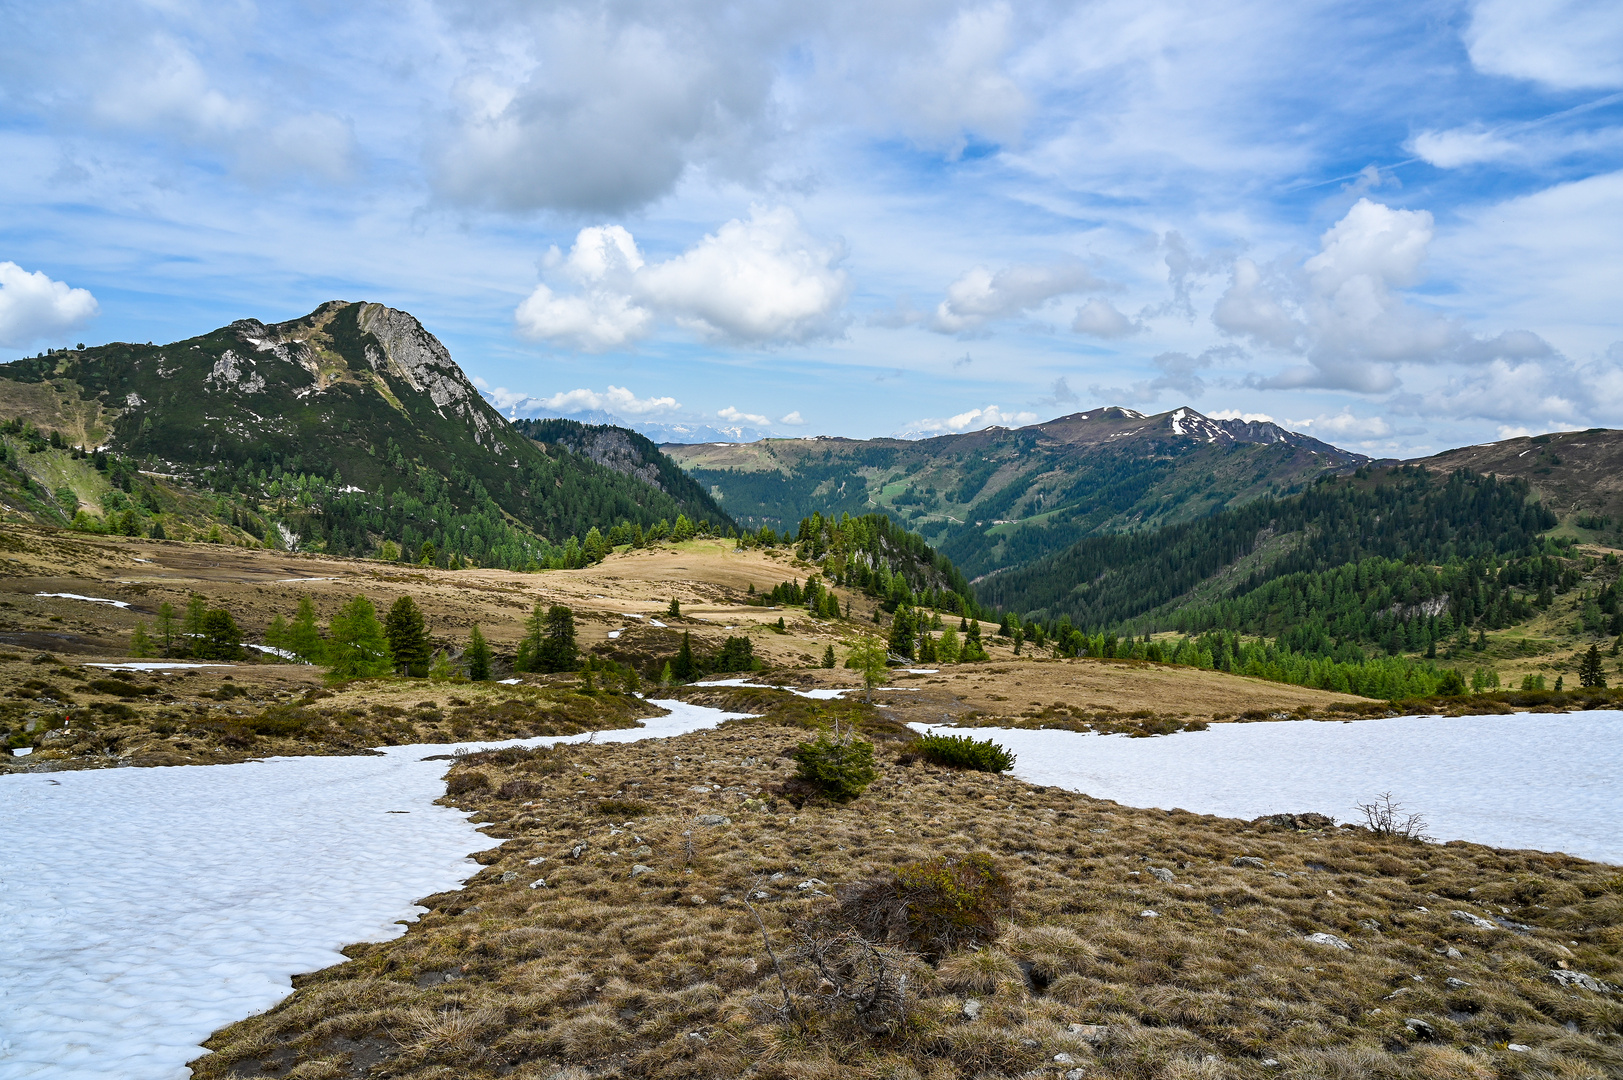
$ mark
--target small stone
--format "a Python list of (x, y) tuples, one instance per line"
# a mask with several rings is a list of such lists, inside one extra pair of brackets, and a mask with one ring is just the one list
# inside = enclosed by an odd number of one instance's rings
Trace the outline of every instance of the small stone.
[(588, 849), (588, 845), (584, 843), (579, 843), (571, 849), (570, 857), (576, 859), (580, 859)]
[(827, 883), (817, 878), (811, 878), (798, 884), (796, 887), (798, 891), (812, 891), (821, 889), (827, 887)]
[(1073, 1023), (1067, 1026), (1069, 1033), (1078, 1036), (1088, 1043), (1096, 1045), (1105, 1039), (1109, 1031), (1108, 1025), (1097, 1025)]
[(756, 900), (765, 900), (770, 899), (771, 894), (763, 890), (759, 890), (751, 893), (751, 899)]
[(1520, 1053), (1530, 1053), (1532, 1048), (1526, 1044), (1508, 1043), (1506, 1049), (1510, 1051)]
[(1318, 944), (1330, 946), (1340, 950), (1352, 950), (1350, 944), (1333, 934), (1320, 932), (1307, 936), (1306, 940)]
[(982, 1009), (982, 1005), (978, 1000), (971, 999), (965, 1001), (962, 1006), (962, 1012), (968, 1019), (973, 1020), (977, 1019)]
[(1268, 1058), (1262, 1060), (1261, 1064), (1266, 1067), (1278, 1068), (1280, 1064), (1277, 1059)]
[(1407, 1018), (1404, 1025), (1422, 1039), (1432, 1039), (1436, 1034), (1435, 1028), (1425, 1021), (1417, 1018)]
[(1026, 1038), (1021, 1040), (1021, 1045), (1028, 1049), (1035, 1049), (1040, 1048), (1041, 1044), (1038, 1040)]
[(1069, 1054), (1061, 1052), (1055, 1055), (1052, 1060), (1055, 1064), (1064, 1065), (1069, 1065), (1074, 1064), (1074, 1058)]
[(1500, 930), (1498, 925), (1484, 918), (1462, 910), (1453, 910), (1450, 914), (1456, 920), (1467, 923), (1478, 929), (1491, 930)]
[(706, 901), (704, 897), (697, 895), (692, 895), (689, 899), (690, 904), (695, 907), (704, 905)]
[(1610, 984), (1602, 982), (1587, 974), (1558, 968), (1549, 970), (1550, 977), (1564, 986), (1577, 986), (1593, 991), (1602, 992), (1614, 989)]
[(1463, 959), (1463, 953), (1453, 946), (1449, 946), (1444, 953), (1445, 957), (1451, 959)]
[(634, 865), (631, 871), (631, 876), (634, 878), (641, 875), (655, 872), (653, 868), (644, 864), (639, 863)]
[(1085, 1080), (1086, 1072), (1081, 1068), (1074, 1068), (1066, 1071), (1063, 1075), (1064, 1080)]
[(1471, 986), (1472, 984), (1456, 977), (1450, 977), (1445, 980), (1445, 988), (1452, 990), (1459, 990)]
[(642, 845), (634, 849), (630, 854), (634, 857), (647, 857), (652, 855), (652, 848), (646, 845)]
[(689, 788), (688, 790), (693, 793), (700, 793), (709, 794), (712, 790), (709, 785), (696, 785)]
[(1287, 873), (1279, 871), (1272, 871), (1271, 876), (1282, 879), (1286, 879), (1290, 876)]
[(546, 861), (546, 857), (542, 856), (543, 857), (537, 857), (527, 860), (527, 865), (532, 866), (537, 866), (542, 864)]
[(520, 875), (515, 871), (506, 871), (501, 875), (500, 882), (503, 884), (508, 884), (517, 880)]
[(1158, 912), (1148, 909), (1146, 909), (1140, 912), (1140, 917), (1145, 919), (1158, 918), (1159, 916)]
[(696, 820), (697, 824), (705, 826), (723, 826), (732, 824), (730, 818), (721, 815), (709, 814), (697, 816)]
[(1365, 919), (1359, 921), (1357, 925), (1362, 928), (1374, 932), (1379, 932), (1381, 928), (1380, 924), (1375, 919)]
[(1264, 869), (1266, 866), (1265, 861), (1258, 857), (1248, 856), (1237, 856), (1231, 861), (1231, 865), (1238, 868), (1247, 868)]
[(547, 882), (544, 878), (539, 878), (532, 882), (528, 887), (531, 889), (545, 888), (549, 886)]
[(1164, 883), (1174, 883), (1175, 877), (1171, 870), (1164, 868), (1154, 867), (1150, 869), (1151, 875), (1156, 879)]

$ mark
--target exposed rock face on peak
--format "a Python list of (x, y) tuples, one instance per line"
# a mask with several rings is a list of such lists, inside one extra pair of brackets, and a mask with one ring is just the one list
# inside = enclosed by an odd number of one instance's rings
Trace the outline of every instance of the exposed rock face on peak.
[(356, 323), (361, 331), (373, 335), (382, 347), (381, 358), (377, 349), (368, 346), (367, 358), (375, 371), (387, 370), (428, 395), (438, 409), (451, 408), (466, 418), (483, 417), (483, 411), (467, 407), (470, 400), (483, 400), (441, 342), (426, 330), (416, 318), (407, 313), (378, 304), (360, 304)]

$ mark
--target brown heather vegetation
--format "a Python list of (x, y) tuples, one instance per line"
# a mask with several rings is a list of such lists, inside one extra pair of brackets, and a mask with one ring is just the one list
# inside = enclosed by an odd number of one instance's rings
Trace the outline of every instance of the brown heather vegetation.
[[(889, 710), (792, 700), (780, 692), (752, 691), (754, 705), (774, 714), (668, 740), (466, 754), (448, 773), (452, 799), (503, 844), (475, 857), (485, 866), (465, 889), (424, 899), (431, 911), (393, 942), (349, 946), (347, 963), (295, 979), (298, 990), (278, 1007), (219, 1031), (194, 1067), (198, 1076), (592, 1078), (596, 1077), (930, 1078), (1036, 1075), (1158, 1080), (1221, 1078), (1599, 1078), (1623, 1074), (1623, 1001), (1616, 992), (1563, 985), (1552, 971), (1623, 984), (1623, 879), (1615, 869), (1560, 855), (1377, 838), (1361, 828), (1312, 829), (1127, 807), (998, 775), (946, 771), (912, 760)], [(847, 806), (789, 797), (792, 749), (834, 710), (876, 738), (880, 777)], [(948, 879), (965, 905), (954, 934), (912, 937), (888, 897), (928, 898)], [(1334, 934), (1349, 950), (1309, 939)]]

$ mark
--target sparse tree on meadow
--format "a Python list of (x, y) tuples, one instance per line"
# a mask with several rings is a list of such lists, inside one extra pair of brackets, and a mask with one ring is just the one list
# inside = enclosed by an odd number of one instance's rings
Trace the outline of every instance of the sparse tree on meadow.
[(364, 595), (356, 595), (331, 621), (327, 646), (328, 677), (334, 681), (353, 678), (379, 677), (390, 674), (394, 669), (394, 661), (383, 626), (376, 617), (376, 609)]
[(467, 666), (468, 676), (471, 681), (486, 681), (490, 680), (492, 657), (491, 650), (477, 624), (471, 628), (469, 640), (463, 659)]
[(408, 676), (422, 677), (427, 674), (430, 657), (430, 651), (424, 616), (410, 596), (403, 595), (396, 600), (389, 610), (384, 623), (385, 634), (397, 668), (403, 669)]

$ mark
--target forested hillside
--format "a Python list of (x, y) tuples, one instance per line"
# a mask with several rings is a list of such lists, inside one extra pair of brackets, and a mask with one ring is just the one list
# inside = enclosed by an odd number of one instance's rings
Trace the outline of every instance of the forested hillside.
[(1463, 473), (1440, 479), (1422, 468), (1401, 466), (1376, 473), (1320, 480), (1309, 490), (1291, 498), (1263, 500), (1196, 521), (1147, 532), (1087, 538), (1059, 555), (982, 582), (978, 593), (988, 604), (1040, 618), (1067, 616), (1078, 626), (1118, 627), (1133, 622), (1171, 621), (1171, 605), (1241, 596), (1286, 575), (1333, 570), (1374, 556), (1432, 564), (1504, 556), (1536, 549), (1539, 534), (1555, 525), (1554, 515), (1527, 500), (1527, 484)]
[(1269, 423), (1211, 419), (1186, 408), (1151, 416), (1115, 407), (1097, 409), (1018, 429), (999, 428), (919, 440), (772, 439), (750, 444), (670, 445), (663, 447), (742, 524), (786, 529), (808, 515), (881, 512), (923, 535), (972, 579), (1025, 564), (1064, 549), (1083, 537), (1144, 529), (1191, 520), (1260, 498), (1290, 494), (1329, 472), (1354, 468), (1367, 459)]
[[(199, 337), (164, 346), (122, 343), (49, 353), (0, 366), (0, 418), (13, 423), (6, 451), (76, 526), (186, 537), (195, 534), (353, 554), (375, 554), (387, 543), (404, 555), (515, 568), (577, 563), (593, 528), (673, 529), (678, 518), (725, 531), (732, 522), (691, 483), (672, 484), (673, 494), (638, 473), (572, 449), (560, 428), (547, 443), (525, 437), (483, 400), (440, 342), (408, 314), (374, 304), (330, 302), (304, 318), (272, 325), (246, 319)], [(61, 463), (95, 447), (105, 448), (97, 472)], [(641, 461), (659, 477), (680, 477), (675, 465)], [(61, 449), (30, 450), (49, 431)], [(15, 509), (25, 513), (26, 492), (19, 487)], [(58, 473), (71, 479), (61, 487), (51, 482)]]

